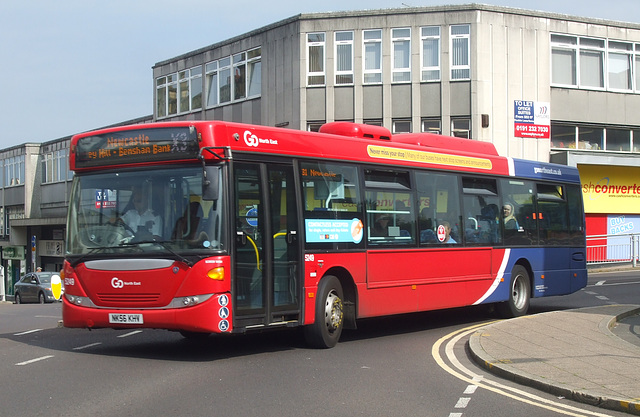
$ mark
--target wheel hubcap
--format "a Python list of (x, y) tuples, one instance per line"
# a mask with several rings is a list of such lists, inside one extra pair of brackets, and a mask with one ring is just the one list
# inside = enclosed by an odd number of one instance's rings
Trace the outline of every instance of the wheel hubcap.
[(326, 300), (325, 307), (325, 323), (329, 332), (333, 332), (340, 328), (342, 322), (343, 316), (343, 306), (342, 301), (333, 290), (328, 295)]
[(513, 303), (516, 308), (520, 310), (523, 309), (526, 303), (526, 298), (525, 283), (522, 276), (517, 276), (514, 280), (512, 289), (512, 293)]

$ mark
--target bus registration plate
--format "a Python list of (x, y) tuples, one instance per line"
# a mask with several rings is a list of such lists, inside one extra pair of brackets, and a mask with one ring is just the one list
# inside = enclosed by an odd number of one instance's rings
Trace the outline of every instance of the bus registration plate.
[(109, 313), (109, 323), (116, 324), (143, 324), (143, 314), (131, 314)]

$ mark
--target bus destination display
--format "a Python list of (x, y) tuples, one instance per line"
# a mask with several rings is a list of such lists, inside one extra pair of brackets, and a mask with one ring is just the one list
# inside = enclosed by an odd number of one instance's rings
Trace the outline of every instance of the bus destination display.
[(196, 129), (191, 127), (177, 127), (173, 128), (164, 128), (129, 130), (100, 135), (90, 136), (79, 139), (76, 145), (76, 156), (75, 160), (77, 168), (159, 161), (191, 159), (198, 157), (199, 148)]

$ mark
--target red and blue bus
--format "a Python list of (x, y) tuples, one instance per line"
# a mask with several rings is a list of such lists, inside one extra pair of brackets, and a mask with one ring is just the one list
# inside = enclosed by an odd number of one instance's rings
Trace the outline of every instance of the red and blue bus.
[[(578, 171), (572, 167), (501, 157), (491, 143), (427, 134), (392, 134), (383, 127), (341, 122), (324, 124), (318, 133), (214, 121), (190, 121), (119, 127), (75, 135), (71, 143), (70, 167), (75, 173), (69, 207), (64, 278), (63, 322), (66, 327), (101, 328), (156, 328), (178, 331), (187, 337), (302, 326), (308, 343), (319, 348), (335, 346), (343, 328), (353, 328), (361, 318), (492, 303), (506, 318), (526, 314), (531, 298), (573, 293), (587, 285), (584, 216)], [(137, 204), (144, 204), (147, 221), (131, 226), (124, 221)]]

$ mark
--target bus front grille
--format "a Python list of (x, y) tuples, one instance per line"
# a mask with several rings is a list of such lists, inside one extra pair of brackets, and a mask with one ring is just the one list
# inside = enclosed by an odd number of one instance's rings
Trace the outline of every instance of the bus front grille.
[(127, 305), (131, 304), (136, 306), (152, 304), (157, 302), (160, 297), (160, 293), (146, 293), (124, 294), (120, 293), (116, 294), (110, 293), (97, 293), (98, 300), (101, 304), (116, 305)]

